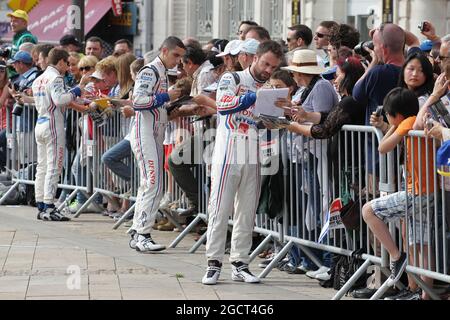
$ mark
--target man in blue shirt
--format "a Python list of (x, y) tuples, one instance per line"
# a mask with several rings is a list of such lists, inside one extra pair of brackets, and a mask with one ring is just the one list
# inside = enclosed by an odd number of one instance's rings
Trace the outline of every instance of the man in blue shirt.
[[(416, 52), (420, 52), (420, 43), (417, 37), (411, 33), (394, 24), (382, 24), (380, 27), (371, 31), (371, 35), (374, 45), (374, 50), (366, 49), (371, 52), (372, 60), (366, 72), (356, 84), (353, 90), (353, 96), (355, 100), (367, 106), (366, 111), (366, 119), (365, 124), (370, 126), (370, 117), (379, 105), (383, 105), (383, 101), (385, 97), (393, 88), (397, 87), (402, 66), (405, 61), (405, 44), (409, 47), (408, 55)], [(368, 168), (369, 173), (373, 173), (372, 152), (372, 144), (371, 137), (369, 137), (368, 156)], [(372, 186), (371, 177), (369, 177), (369, 185)], [(374, 164), (378, 165), (378, 159), (376, 159)]]

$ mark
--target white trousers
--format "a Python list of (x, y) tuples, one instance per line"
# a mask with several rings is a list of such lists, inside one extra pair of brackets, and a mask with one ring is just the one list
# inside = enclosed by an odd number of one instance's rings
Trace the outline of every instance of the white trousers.
[(132, 229), (139, 234), (149, 234), (152, 230), (159, 207), (163, 192), (163, 150), (164, 128), (165, 126), (158, 121), (158, 115), (154, 115), (159, 111), (146, 112), (137, 112), (135, 124), (132, 128), (130, 135), (130, 144), (138, 164), (140, 172), (140, 183), (136, 199), (134, 216)]
[(47, 204), (54, 204), (58, 185), (63, 166), (65, 145), (65, 134), (64, 125), (55, 121), (54, 119), (49, 119), (49, 120), (37, 123), (35, 129), (35, 137), (37, 145), (37, 163), (35, 183), (35, 194), (36, 202), (43, 202)]
[[(259, 159), (248, 155), (254, 153), (243, 150), (236, 146), (235, 140), (224, 141), (219, 136), (216, 141), (212, 166), (212, 178), (211, 193), (209, 202), (206, 253), (207, 260), (215, 260), (222, 261), (225, 250), (228, 222), (229, 218), (234, 214), (233, 218), (234, 222), (231, 243), (230, 262), (240, 261), (244, 263), (249, 263), (249, 254), (252, 244), (252, 234), (255, 223), (255, 216), (259, 201), (261, 182)], [(233, 163), (236, 157), (241, 157), (245, 155), (244, 162)], [(258, 160), (249, 162), (250, 157)]]

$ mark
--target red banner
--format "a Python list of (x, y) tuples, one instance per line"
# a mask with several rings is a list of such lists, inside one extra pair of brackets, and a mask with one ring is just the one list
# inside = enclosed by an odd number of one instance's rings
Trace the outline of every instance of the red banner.
[(122, 7), (122, 1), (120, 0), (112, 0), (112, 6), (113, 12), (115, 16), (121, 16), (123, 12)]

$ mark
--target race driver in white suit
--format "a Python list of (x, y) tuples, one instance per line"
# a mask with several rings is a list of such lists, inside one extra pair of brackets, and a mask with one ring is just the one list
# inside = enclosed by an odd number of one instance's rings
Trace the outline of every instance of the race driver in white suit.
[(256, 123), (253, 113), (257, 90), (261, 88), (269, 79), (271, 75), (281, 64), (283, 57), (283, 51), (279, 44), (273, 41), (268, 41), (260, 44), (251, 66), (242, 72), (227, 73), (220, 79), (216, 99), (219, 120), (212, 163), (212, 178), (207, 235), (206, 254), (208, 267), (202, 280), (202, 284), (213, 285), (217, 283), (220, 273), (225, 249), (228, 220), (234, 211), (230, 258), (232, 266), (232, 280), (258, 284), (260, 280), (249, 271), (248, 266), (255, 218), (260, 192), (260, 171), (258, 149), (258, 137)]
[(35, 129), (35, 137), (37, 145), (37, 162), (35, 184), (35, 197), (38, 209), (38, 219), (49, 221), (66, 221), (71, 220), (58, 211), (54, 204), (58, 183), (63, 166), (65, 145), (65, 133), (64, 112), (66, 107), (82, 112), (88, 110), (87, 106), (75, 104), (74, 100), (81, 95), (81, 90), (78, 86), (68, 91), (65, 87), (63, 78), (65, 74), (69, 69), (68, 54), (65, 50), (59, 49), (53, 49), (48, 53), (49, 65), (43, 74), (36, 78), (32, 86), (32, 90), (36, 108), (38, 113), (38, 117)]
[(143, 67), (137, 76), (133, 96), (133, 107), (135, 111), (135, 121), (130, 134), (130, 143), (140, 170), (140, 184), (136, 200), (133, 224), (128, 232), (131, 236), (130, 247), (141, 253), (146, 253), (164, 250), (165, 246), (155, 243), (150, 234), (159, 206), (163, 189), (163, 144), (165, 127), (167, 123), (167, 116), (166, 103), (178, 99), (181, 94), (181, 90), (174, 90), (168, 91), (168, 84), (167, 71), (177, 66), (185, 52), (185, 47), (182, 41), (175, 37), (169, 37), (162, 44), (159, 55), (155, 60)]

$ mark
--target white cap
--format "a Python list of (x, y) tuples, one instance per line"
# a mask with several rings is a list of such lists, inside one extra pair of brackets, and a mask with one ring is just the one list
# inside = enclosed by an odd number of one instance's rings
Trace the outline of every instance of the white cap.
[(217, 55), (217, 57), (223, 57), (227, 55), (238, 55), (240, 51), (240, 46), (243, 41), (239, 40), (231, 40), (226, 46), (223, 52)]
[(94, 78), (99, 80), (103, 80), (103, 78), (100, 72), (98, 71), (96, 71), (89, 76), (89, 77)]
[(260, 44), (261, 43), (257, 40), (252, 38), (249, 38), (242, 42), (239, 48), (239, 52), (243, 52), (249, 54), (255, 55)]

